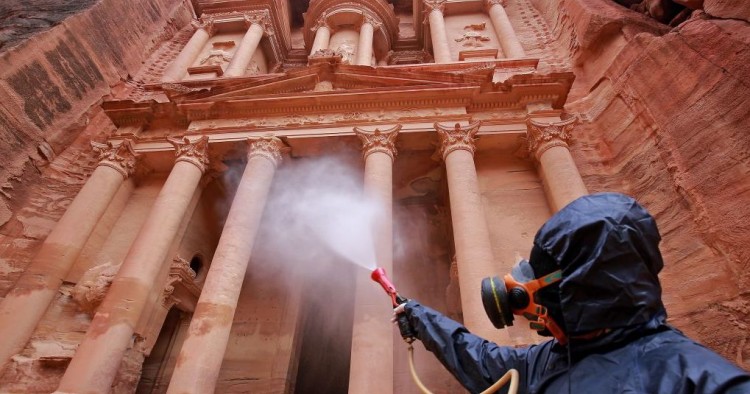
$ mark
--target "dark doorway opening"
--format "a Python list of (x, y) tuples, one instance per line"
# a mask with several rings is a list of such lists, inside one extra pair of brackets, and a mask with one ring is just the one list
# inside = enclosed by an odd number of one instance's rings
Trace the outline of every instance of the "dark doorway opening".
[(330, 263), (335, 266), (332, 270), (326, 269), (320, 271), (329, 273), (335, 271), (335, 275), (316, 278), (308, 280), (303, 296), (302, 333), (298, 370), (295, 385), (295, 393), (311, 393), (344, 394), (348, 393), (351, 350), (355, 280), (355, 273), (362, 274), (361, 270), (354, 269), (351, 263)]

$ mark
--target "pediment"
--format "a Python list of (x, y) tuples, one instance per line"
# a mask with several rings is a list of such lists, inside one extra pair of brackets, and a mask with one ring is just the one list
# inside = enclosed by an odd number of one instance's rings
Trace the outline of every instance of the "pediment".
[(461, 71), (441, 71), (423, 70), (417, 73), (407, 68), (354, 66), (334, 63), (318, 63), (304, 68), (283, 73), (241, 78), (223, 79), (202, 82), (198, 81), (188, 81), (166, 87), (162, 85), (154, 88), (168, 90), (168, 96), (172, 102), (192, 102), (237, 100), (256, 98), (260, 96), (287, 96), (291, 94), (323, 92), (328, 95), (340, 93), (350, 93), (362, 91), (393, 91), (417, 88), (442, 88), (454, 86), (478, 85), (491, 82), (494, 68), (490, 66), (471, 69), (467, 72)]

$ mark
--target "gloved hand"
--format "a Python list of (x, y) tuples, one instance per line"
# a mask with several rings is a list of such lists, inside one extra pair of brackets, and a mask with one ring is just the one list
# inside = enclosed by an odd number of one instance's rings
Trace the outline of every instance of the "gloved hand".
[(413, 342), (416, 338), (416, 334), (407, 317), (405, 311), (405, 307), (406, 303), (405, 302), (398, 305), (393, 311), (393, 315), (391, 321), (399, 327), (399, 330), (402, 337), (407, 343)]

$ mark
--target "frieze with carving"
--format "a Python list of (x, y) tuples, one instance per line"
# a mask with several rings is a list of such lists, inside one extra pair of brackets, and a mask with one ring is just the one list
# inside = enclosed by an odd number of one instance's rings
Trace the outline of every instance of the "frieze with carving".
[(297, 114), (275, 117), (263, 117), (248, 119), (214, 120), (203, 120), (193, 121), (188, 129), (189, 132), (242, 128), (260, 128), (284, 126), (319, 125), (356, 121), (380, 121), (412, 119), (448, 115), (460, 115), (466, 112), (461, 108), (405, 108), (400, 110), (390, 111), (359, 111), (342, 113), (305, 115)]

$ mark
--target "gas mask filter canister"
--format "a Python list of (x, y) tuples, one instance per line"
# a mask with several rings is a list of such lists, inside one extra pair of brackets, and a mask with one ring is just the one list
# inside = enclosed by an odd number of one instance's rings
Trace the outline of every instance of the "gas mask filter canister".
[(534, 272), (528, 261), (522, 260), (513, 267), (510, 274), (506, 274), (502, 281), (498, 276), (483, 278), (481, 285), (481, 296), (484, 308), (490, 320), (496, 328), (500, 329), (513, 325), (514, 315), (523, 316), (530, 321), (530, 328), (537, 331), (542, 331), (546, 329), (562, 344), (568, 343), (565, 335), (558, 325), (547, 315), (547, 308), (535, 302), (535, 293), (542, 288), (557, 282), (561, 280), (562, 271), (557, 270), (538, 279), (534, 278)]

